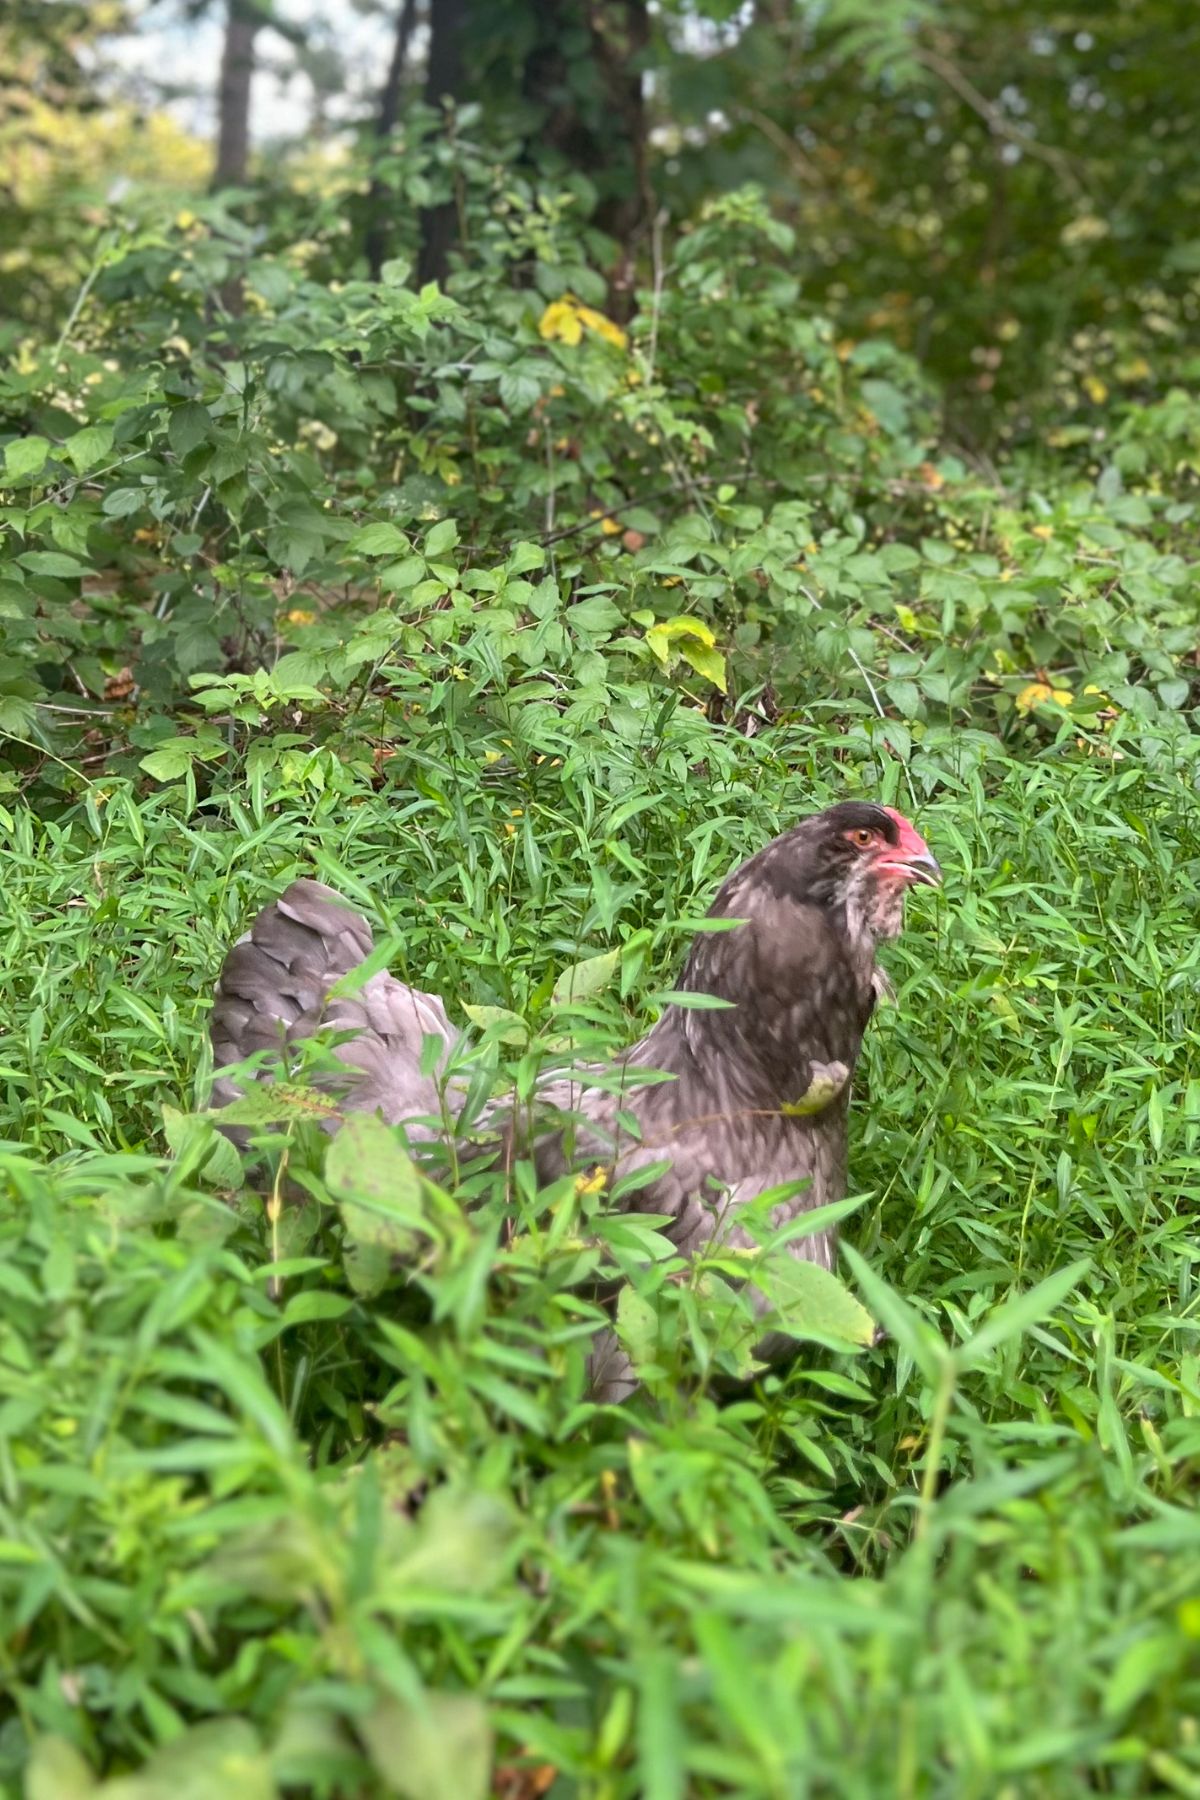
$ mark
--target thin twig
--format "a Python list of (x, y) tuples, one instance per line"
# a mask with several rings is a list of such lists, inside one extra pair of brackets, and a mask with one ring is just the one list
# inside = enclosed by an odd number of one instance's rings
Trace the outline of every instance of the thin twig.
[(985, 97), (954, 62), (933, 50), (918, 48), (915, 57), (923, 66), (942, 80), (986, 123), (993, 134), (1017, 146), (1025, 153), (1052, 168), (1077, 196), (1087, 198), (1087, 190), (1065, 154), (1053, 147), (1044, 145), (1031, 134), (1014, 125), (996, 105)]
[[(869, 673), (852, 647), (848, 646), (849, 656), (865, 682), (877, 713), (881, 720), (887, 721), (887, 715)], [(916, 810), (918, 803), (912, 778), (906, 762), (902, 760), (901, 763), (912, 804)]]
[(116, 241), (116, 233), (109, 232), (104, 235), (92, 265), (80, 288), (79, 292), (52, 352), (51, 362), (56, 364), (67, 343), (95, 282), (107, 258), (107, 253)]
[(649, 344), (646, 355), (645, 383), (649, 387), (653, 381), (656, 361), (660, 313), (665, 280), (665, 267), (663, 251), (663, 232), (668, 216), (666, 209), (660, 209), (655, 216), (652, 229), (652, 248), (653, 280)]

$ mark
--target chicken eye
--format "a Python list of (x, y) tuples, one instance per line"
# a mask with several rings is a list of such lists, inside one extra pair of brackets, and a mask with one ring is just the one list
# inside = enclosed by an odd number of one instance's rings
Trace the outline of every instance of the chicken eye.
[(875, 841), (876, 833), (869, 828), (860, 828), (853, 831), (850, 835), (853, 842), (859, 848), (869, 848)]

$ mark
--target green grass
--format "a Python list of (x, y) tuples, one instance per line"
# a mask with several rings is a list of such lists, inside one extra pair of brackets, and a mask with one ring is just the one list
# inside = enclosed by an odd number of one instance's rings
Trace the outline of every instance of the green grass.
[[(1018, 763), (998, 748), (961, 769), (952, 744), (902, 765), (869, 738), (798, 726), (749, 741), (680, 712), (633, 750), (601, 720), (564, 745), (438, 720), (378, 792), (351, 745), (310, 784), (275, 788), (232, 774), (205, 797), (181, 783), (149, 796), (113, 779), (49, 824), (14, 808), (3, 849), (0, 1225), (0, 1589), (5, 1617), (0, 1765), (14, 1794), (31, 1740), (33, 1800), (91, 1792), (83, 1763), (117, 1777), (105, 1794), (376, 1794), (452, 1800), (489, 1793), (487, 1729), (500, 1761), (554, 1765), (553, 1800), (681, 1800), (681, 1796), (1200, 1794), (1200, 1317), (1195, 1290), (1200, 1084), (1194, 1075), (1198, 811), (1185, 764), (1129, 729), (1116, 762), (1082, 754), (1069, 734)], [(947, 873), (942, 896), (919, 896), (889, 961), (899, 994), (873, 1027), (855, 1102), (846, 1276), (891, 1335), (858, 1357), (809, 1344), (792, 1366), (739, 1390), (723, 1381), (719, 1284), (678, 1287), (640, 1239), (565, 1194), (472, 1177), (457, 1195), (427, 1191), (410, 1274), (377, 1285), (342, 1223), (358, 1177), (298, 1137), (292, 1167), (308, 1192), (271, 1228), (260, 1179), (233, 1193), (203, 1131), (180, 1125), (168, 1157), (161, 1110), (203, 1103), (205, 1010), (224, 947), (262, 901), (303, 870), (337, 882), (399, 938), (392, 967), (461, 1004), (504, 1004), (545, 1028), (552, 978), (577, 958), (623, 943), (622, 979), (586, 1027), (600, 1038), (638, 1030), (681, 955), (682, 932), (727, 867), (802, 811), (844, 792), (880, 793), (916, 812)], [(647, 1385), (621, 1412), (589, 1408), (582, 1367), (597, 1310), (588, 1278), (604, 1260), (633, 1282)]]

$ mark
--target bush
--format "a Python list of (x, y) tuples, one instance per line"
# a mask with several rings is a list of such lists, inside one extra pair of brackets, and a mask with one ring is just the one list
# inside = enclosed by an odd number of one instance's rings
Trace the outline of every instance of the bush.
[[(145, 221), (104, 253), (77, 322), (7, 375), (3, 857), (5, 1030), (0, 1068), (0, 1581), (5, 1613), (0, 1779), (30, 1795), (571, 1796), (1187, 1793), (1197, 1784), (1194, 1258), (1191, 1242), (1200, 1089), (1192, 1075), (1195, 877), (1194, 552), (1185, 400), (1114, 416), (1102, 463), (982, 470), (936, 442), (932, 398), (914, 365), (881, 341), (848, 345), (796, 292), (789, 243), (749, 192), (716, 204), (679, 243), (625, 335), (602, 311), (581, 194), (540, 196), (481, 152), (468, 166), (475, 250), (443, 294), (356, 278), (329, 205), (300, 247), (207, 203), (168, 227)], [(585, 1181), (539, 1191), (531, 1169), (418, 1176), (391, 1133), (367, 1120), (329, 1144), (284, 1096), (286, 1153), (246, 1167), (206, 1118), (205, 1013), (224, 947), (295, 874), (327, 878), (371, 914), (396, 973), (438, 993), (477, 1031), (479, 1083), (525, 1083), (548, 1046), (602, 1053), (647, 1025), (718, 876), (803, 811), (857, 792), (916, 811), (949, 876), (888, 955), (899, 999), (873, 1026), (854, 1111), (847, 1287), (776, 1294), (805, 1348), (794, 1364), (743, 1384), (746, 1313), (719, 1258), (684, 1270), (650, 1222), (608, 1215)], [(619, 1291), (618, 1326), (644, 1387), (622, 1410), (591, 1405), (583, 1366), (605, 1292)], [(564, 1012), (564, 971), (588, 965), (587, 1002)], [(890, 1336), (864, 1348), (864, 1305)]]

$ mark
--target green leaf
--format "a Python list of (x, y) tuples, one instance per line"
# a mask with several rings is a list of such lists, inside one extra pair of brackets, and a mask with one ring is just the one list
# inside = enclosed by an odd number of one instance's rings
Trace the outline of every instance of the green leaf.
[(347, 1296), (317, 1289), (308, 1289), (296, 1293), (289, 1301), (284, 1312), (284, 1323), (289, 1326), (299, 1324), (340, 1319), (353, 1308), (354, 1302)]
[(410, 548), (409, 539), (399, 527), (389, 521), (378, 521), (366, 525), (354, 533), (347, 543), (346, 548), (353, 553), (366, 556), (386, 556), (393, 557), (407, 552)]
[(532, 371), (519, 365), (502, 371), (498, 380), (498, 390), (501, 401), (510, 411), (518, 414), (526, 412), (536, 403), (542, 393), (542, 381), (540, 370)]
[(382, 587), (389, 592), (404, 591), (412, 588), (425, 577), (426, 563), (424, 557), (413, 555), (391, 564), (380, 573), (379, 580)]
[(40, 473), (45, 464), (51, 448), (47, 439), (41, 436), (33, 435), (13, 440), (5, 448), (5, 470), (7, 479), (15, 483), (29, 480)]
[(311, 1088), (284, 1082), (259, 1081), (255, 1083), (245, 1095), (211, 1112), (209, 1116), (220, 1121), (222, 1125), (234, 1125), (251, 1128), (269, 1124), (309, 1119), (316, 1121), (336, 1116), (339, 1110), (337, 1104)]
[(423, 547), (424, 554), (427, 559), (433, 559), (445, 554), (458, 543), (458, 528), (456, 520), (452, 518), (445, 518), (435, 523), (426, 535)]
[(621, 953), (618, 948), (584, 960), (565, 969), (556, 980), (551, 996), (552, 1005), (563, 1005), (582, 1002), (603, 990), (611, 981), (619, 968)]
[(726, 664), (724, 656), (717, 650), (698, 643), (693, 638), (682, 639), (679, 645), (679, 653), (688, 664), (723, 693), (727, 692)]
[(215, 1796), (237, 1796), (237, 1800), (278, 1800), (278, 1790), (270, 1772), (270, 1765), (251, 1724), (236, 1718), (219, 1718), (196, 1724), (151, 1753), (140, 1774), (118, 1777), (105, 1783), (100, 1792), (101, 1800), (215, 1800)]
[(206, 407), (195, 401), (187, 401), (173, 409), (168, 424), (168, 441), (176, 456), (182, 459), (209, 437), (213, 422)]
[(838, 1346), (869, 1347), (874, 1340), (876, 1322), (838, 1277), (818, 1264), (775, 1253), (754, 1274), (755, 1283), (770, 1300), (778, 1318), (778, 1327), (793, 1337)]
[(73, 557), (54, 551), (31, 551), (20, 556), (18, 560), (22, 567), (34, 574), (64, 579), (78, 579), (89, 572), (88, 567)]
[(91, 425), (82, 428), (66, 439), (64, 446), (65, 453), (78, 473), (82, 473), (103, 461), (111, 453), (113, 442), (113, 429), (111, 425)]
[(962, 1368), (978, 1367), (993, 1350), (1013, 1338), (1021, 1335), (1051, 1315), (1066, 1297), (1080, 1282), (1091, 1266), (1091, 1259), (1085, 1257), (1054, 1273), (1028, 1291), (1004, 1302), (991, 1311), (979, 1329), (954, 1353)]
[[(207, 761), (220, 760), (227, 752), (227, 746), (219, 738), (197, 734), (191, 737), (182, 737), (167, 741), (139, 760), (139, 766), (157, 780), (170, 781), (181, 779), (188, 771), (195, 760)], [(213, 731), (211, 725), (204, 730)]]
[(919, 716), (921, 708), (921, 698), (920, 691), (915, 682), (905, 679), (896, 679), (885, 682), (885, 692), (903, 720), (913, 720)]
[(528, 1040), (530, 1030), (520, 1015), (506, 1008), (494, 1006), (464, 1004), (462, 1009), (471, 1021), (482, 1030), (491, 1032), (498, 1042), (522, 1047)]
[(193, 751), (184, 740), (178, 740), (170, 746), (147, 754), (139, 760), (139, 767), (156, 779), (165, 782), (181, 779), (190, 769), (194, 760)]
[(1104, 1690), (1102, 1709), (1106, 1718), (1118, 1717), (1139, 1701), (1149, 1692), (1160, 1688), (1164, 1677), (1169, 1676), (1179, 1664), (1185, 1653), (1184, 1645), (1177, 1636), (1160, 1632), (1143, 1637), (1128, 1646), (1114, 1666)]
[(208, 1114), (187, 1114), (164, 1102), (162, 1109), (164, 1136), (172, 1153), (180, 1163), (190, 1167), (220, 1188), (231, 1190), (240, 1187), (243, 1177), (241, 1157), (233, 1144), (218, 1131)]
[(43, 1735), (35, 1739), (25, 1773), (24, 1800), (85, 1800), (96, 1792), (96, 1779), (83, 1757), (66, 1739), (57, 1736)]
[(37, 597), (20, 582), (8, 579), (0, 579), (0, 618), (18, 619), (27, 617), (37, 607)]
[(358, 1243), (399, 1255), (412, 1254), (419, 1236), (428, 1230), (417, 1169), (391, 1128), (374, 1115), (355, 1114), (348, 1117), (330, 1146), (325, 1165), (325, 1183), (339, 1203), (343, 1222), (350, 1237)]
[(486, 1800), (490, 1790), (492, 1735), (485, 1704), (476, 1695), (426, 1692), (415, 1706), (387, 1696), (356, 1722), (376, 1769), (391, 1791), (407, 1800)]

